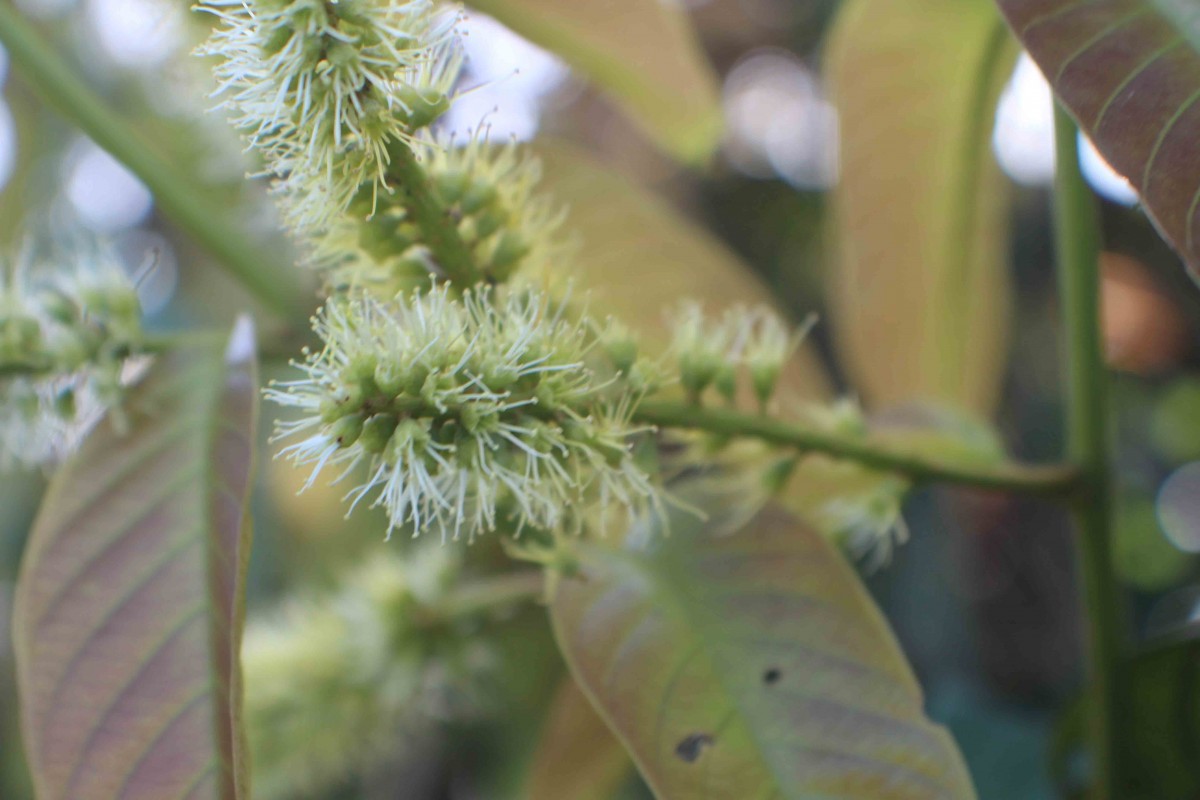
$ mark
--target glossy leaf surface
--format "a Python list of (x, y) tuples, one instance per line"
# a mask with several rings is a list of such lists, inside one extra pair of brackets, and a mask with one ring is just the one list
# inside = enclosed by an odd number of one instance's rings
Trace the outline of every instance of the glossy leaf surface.
[(670, 153), (687, 162), (706, 161), (720, 141), (722, 122), (716, 76), (697, 41), (684, 5), (660, 0), (468, 0), (468, 5), (490, 15), (533, 42), (557, 54), (615, 98), (632, 119)]
[(240, 326), (228, 346), (221, 336), (198, 339), (162, 355), (125, 400), (129, 431), (123, 435), (104, 422), (89, 436), (80, 452), (55, 476), (34, 527), (19, 577), (14, 624), (25, 741), (40, 800), (164, 800), (234, 800), (247, 797), (241, 726), (241, 681), (239, 658), (243, 613), (243, 582), (250, 542), (246, 510), (257, 394), (251, 331)]
[(1200, 6), (1191, 0), (998, 0), (999, 6), (1057, 94), (1109, 163), (1138, 189), (1146, 209), (1163, 234), (1188, 263), (1194, 276), (1200, 276), (1200, 150), (1196, 145), (1200, 138)]
[(706, 525), (682, 513), (673, 515), (669, 534), (649, 523), (631, 534), (622, 550), (598, 541), (579, 545), (577, 572), (559, 575), (551, 582), (551, 612), (555, 632), (574, 675), (631, 752), (646, 779), (660, 798), (718, 797), (899, 799), (968, 798), (975, 796), (956, 748), (945, 731), (924, 717), (920, 690), (888, 627), (848, 565), (819, 534), (792, 518), (768, 509), (735, 535), (713, 536)]
[(873, 408), (912, 401), (933, 401), (987, 416), (996, 402), (1004, 371), (1010, 301), (1007, 268), (1007, 205), (1004, 179), (992, 157), (990, 145), (996, 100), (1015, 60), (1016, 48), (990, 0), (854, 0), (844, 5), (827, 50), (827, 77), (841, 123), (841, 178), (833, 194), (836, 262), (831, 284), (830, 310), (839, 350), (863, 399)]

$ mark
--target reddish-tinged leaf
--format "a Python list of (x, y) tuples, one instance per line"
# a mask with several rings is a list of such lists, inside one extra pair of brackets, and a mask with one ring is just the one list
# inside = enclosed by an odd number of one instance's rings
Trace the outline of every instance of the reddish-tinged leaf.
[(924, 717), (920, 690), (884, 620), (847, 564), (819, 534), (795, 519), (769, 509), (734, 535), (720, 535), (687, 513), (674, 514), (669, 532), (656, 525), (635, 527), (622, 549), (603, 541), (579, 543), (576, 570), (552, 580), (550, 607), (555, 634), (576, 679), (630, 752), (651, 787), (660, 798), (766, 798), (872, 800), (958, 800), (975, 797), (958, 752), (945, 731)]
[(998, 0), (998, 5), (1059, 96), (1108, 161), (1137, 188), (1153, 221), (1187, 262), (1194, 275), (1200, 275), (1200, 117), (1200, 7), (1192, 0)]
[(197, 340), (162, 355), (126, 400), (130, 428), (124, 436), (103, 424), (87, 439), (82, 449), (54, 478), (32, 533), (19, 578), (14, 616), (14, 633), (25, 740), (39, 800), (236, 800), (247, 796), (240, 718), (241, 678), (238, 658), (243, 616), (243, 580), (250, 539), (246, 512), (257, 392), (251, 331), (242, 325), (228, 344), (218, 336)]

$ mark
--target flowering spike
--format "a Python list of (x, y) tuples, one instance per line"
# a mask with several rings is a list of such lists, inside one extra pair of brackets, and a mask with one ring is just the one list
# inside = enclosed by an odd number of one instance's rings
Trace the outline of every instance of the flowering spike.
[(592, 365), (596, 341), (590, 321), (574, 321), (538, 292), (474, 290), (457, 299), (445, 287), (403, 295), (388, 305), (363, 294), (331, 299), (314, 324), (326, 347), (301, 365), (306, 378), (267, 390), (270, 400), (301, 410), (302, 418), (278, 425), (279, 437), (298, 438), (281, 453), (298, 464), (313, 467), (313, 478), (328, 465), (346, 472), (365, 463), (367, 478), (346, 495), (354, 504), (367, 499), (388, 511), (391, 529), (411, 525), (415, 533), (431, 529), (443, 536), (471, 538), (504, 525), (515, 534), (528, 528), (556, 531), (579, 529), (592, 506), (613, 504), (634, 513), (658, 502), (654, 485), (634, 461), (630, 444), (643, 430), (630, 425), (633, 396), (620, 382)]
[[(543, 275), (565, 255), (557, 236), (564, 216), (548, 196), (538, 193), (542, 165), (516, 144), (494, 146), (476, 134), (464, 146), (451, 141), (415, 143), (414, 150), (440, 202), (458, 222), (458, 231), (483, 276), (491, 283), (504, 283), (516, 273)], [(338, 218), (314, 240), (313, 262), (332, 287), (365, 289), (384, 299), (426, 284), (434, 261), (418, 227), (412, 222), (401, 194), (374, 194), (367, 185), (348, 212)]]
[(346, 209), (365, 183), (373, 196), (387, 190), (388, 147), (397, 142), (407, 143), (448, 109), (463, 57), (455, 29), (457, 16), (427, 0), (207, 0), (198, 7), (215, 15), (221, 23), (199, 53), (222, 59), (215, 68), (219, 84), (217, 93), (252, 146), (261, 151), (278, 190), (287, 200), (284, 209), (287, 220), (296, 230), (322, 229)]

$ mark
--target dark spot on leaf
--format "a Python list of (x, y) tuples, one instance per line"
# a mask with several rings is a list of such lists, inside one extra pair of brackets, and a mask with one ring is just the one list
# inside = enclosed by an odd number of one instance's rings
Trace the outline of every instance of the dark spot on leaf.
[(768, 686), (776, 684), (782, 677), (782, 673), (780, 669), (776, 668), (770, 668), (763, 673), (763, 682)]
[(680, 759), (688, 763), (694, 763), (700, 756), (704, 747), (712, 745), (715, 741), (711, 735), (704, 733), (695, 733), (684, 738), (676, 745), (675, 752)]

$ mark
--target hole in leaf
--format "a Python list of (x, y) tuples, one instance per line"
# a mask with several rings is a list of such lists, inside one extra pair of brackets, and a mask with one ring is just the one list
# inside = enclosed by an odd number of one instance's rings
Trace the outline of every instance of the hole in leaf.
[(781, 671), (777, 668), (770, 668), (763, 673), (763, 682), (768, 686), (776, 684), (781, 679), (782, 675)]
[(704, 747), (712, 745), (715, 741), (711, 735), (704, 733), (695, 733), (684, 738), (676, 745), (675, 752), (680, 759), (688, 763), (694, 763), (700, 756)]

